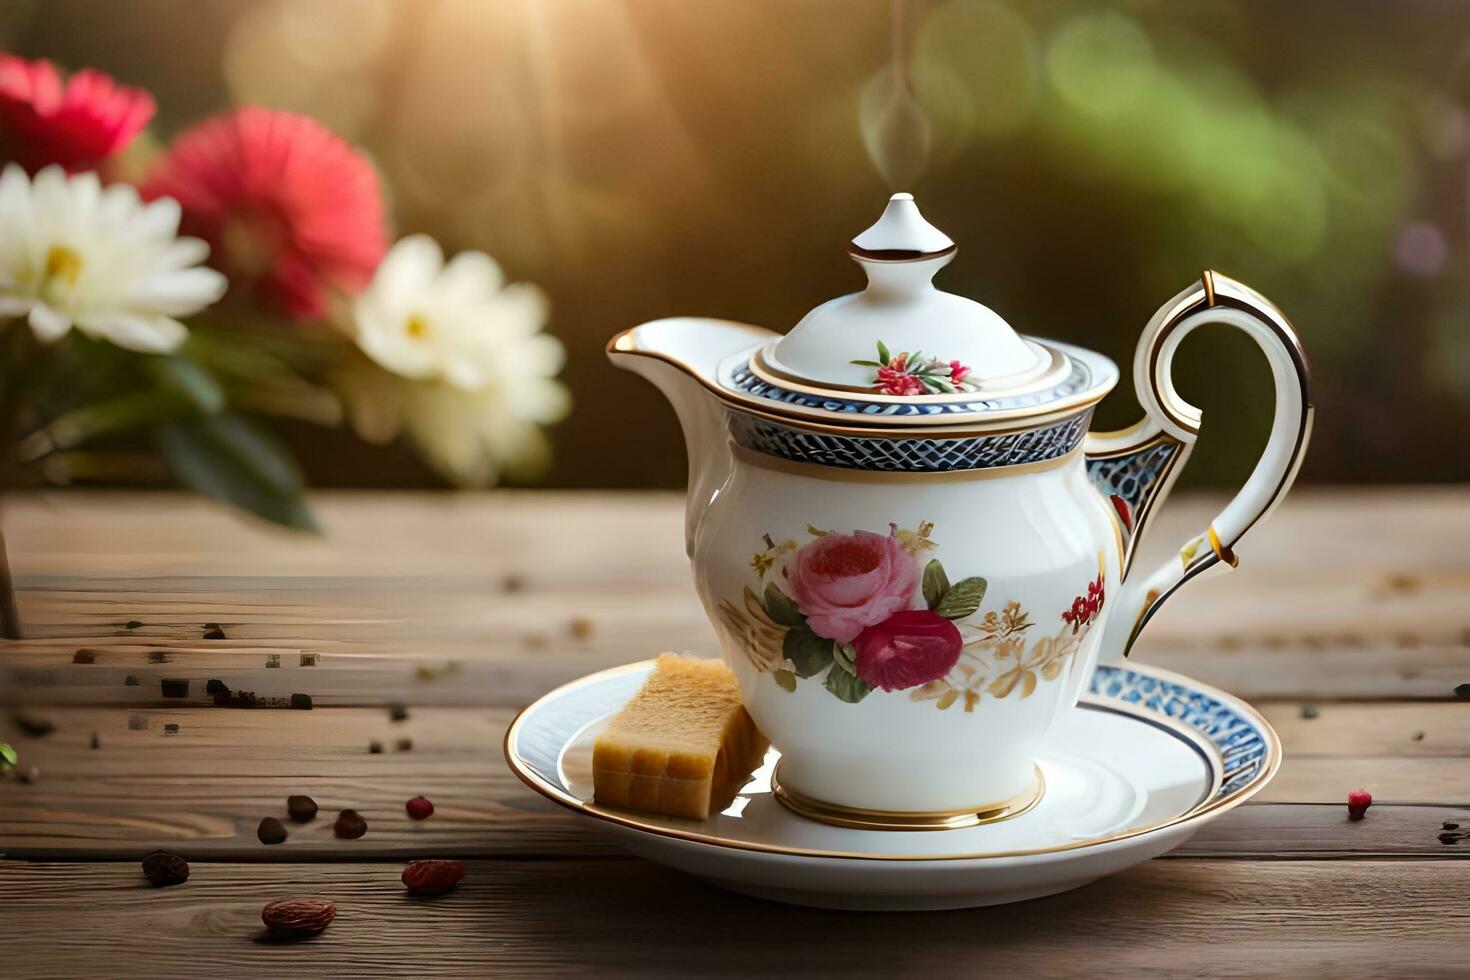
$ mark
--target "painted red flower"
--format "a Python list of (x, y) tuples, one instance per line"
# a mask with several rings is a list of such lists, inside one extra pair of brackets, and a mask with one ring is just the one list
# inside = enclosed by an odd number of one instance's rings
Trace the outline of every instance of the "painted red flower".
[(254, 291), (275, 307), (301, 320), (322, 317), (334, 289), (355, 294), (368, 282), (388, 247), (378, 175), (365, 156), (310, 117), (256, 107), (246, 107), (202, 123), (180, 134), (143, 186), (145, 198), (172, 197), (183, 207), (183, 232), (209, 241), (213, 263), (238, 285)]
[(153, 97), (146, 91), (117, 84), (110, 76), (90, 68), (74, 73), (64, 84), (55, 65), (45, 60), (30, 61), (8, 54), (0, 54), (0, 137), (3, 141), (5, 154), (33, 174), (46, 165), (57, 164), (70, 171), (89, 170), (127, 146), (152, 118), (156, 107)]
[(886, 691), (902, 690), (918, 686), (946, 676), (958, 661), (963, 644), (961, 634), (953, 622), (929, 610), (904, 610), (895, 613), (882, 622), (864, 629), (854, 642), (856, 672), (859, 678)]
[(1071, 625), (1074, 635), (1081, 627), (1092, 623), (1101, 612), (1105, 597), (1105, 593), (1102, 575), (1089, 584), (1086, 596), (1076, 596), (1070, 609), (1062, 613), (1062, 620)]
[(882, 367), (877, 370), (876, 385), (882, 393), (892, 395), (911, 395), (924, 394), (926, 390), (921, 380), (916, 376), (906, 372), (900, 367)]
[(922, 573), (916, 560), (894, 536), (859, 530), (851, 534), (827, 533), (799, 549), (788, 569), (790, 595), (816, 635), (842, 643), (852, 642), (864, 628), (880, 622), (912, 603)]
[(962, 383), (971, 369), (957, 360), (952, 360), (949, 362), (950, 372), (950, 379), (953, 384), (958, 385)]

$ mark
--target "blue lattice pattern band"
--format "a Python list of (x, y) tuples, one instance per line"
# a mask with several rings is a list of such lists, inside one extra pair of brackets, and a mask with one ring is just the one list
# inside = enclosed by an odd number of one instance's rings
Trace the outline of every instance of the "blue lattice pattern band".
[(1091, 415), (1090, 408), (1059, 422), (1027, 431), (957, 438), (875, 437), (816, 432), (735, 411), (727, 415), (731, 437), (742, 447), (789, 460), (855, 470), (894, 472), (946, 472), (987, 469), (1041, 462), (1059, 458), (1078, 447), (1086, 434)]

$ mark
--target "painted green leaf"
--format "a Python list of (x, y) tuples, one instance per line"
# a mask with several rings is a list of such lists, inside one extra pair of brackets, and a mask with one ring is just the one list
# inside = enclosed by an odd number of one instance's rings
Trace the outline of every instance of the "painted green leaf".
[(928, 562), (924, 569), (922, 579), (922, 592), (928, 608), (934, 610), (949, 591), (951, 586), (940, 560), (936, 558)]
[(834, 660), (837, 665), (848, 673), (856, 677), (855, 656), (855, 648), (850, 644), (834, 644)]
[(857, 703), (864, 699), (873, 689), (871, 685), (853, 675), (841, 670), (834, 669), (828, 673), (824, 683), (827, 690), (841, 700), (848, 703)]
[(7, 767), (15, 766), (18, 761), (18, 755), (13, 747), (8, 743), (0, 742), (0, 766)]
[(977, 611), (986, 594), (987, 584), (986, 579), (979, 577), (972, 577), (961, 580), (950, 588), (933, 610), (942, 616), (953, 620), (968, 617)]
[(776, 624), (792, 627), (804, 627), (806, 620), (789, 597), (773, 582), (766, 585), (763, 600), (767, 613)]
[(772, 673), (773, 678), (778, 685), (784, 690), (795, 693), (797, 682), (796, 676), (792, 672), (784, 670), (777, 670)]
[(877, 350), (881, 361), (883, 365), (888, 365), (891, 359), (890, 351), (880, 339), (877, 343)]
[(870, 360), (858, 359), (854, 359), (849, 362), (850, 364), (859, 366), (872, 367), (878, 367), (882, 366), (879, 362)]
[(830, 531), (817, 528), (813, 524), (809, 523), (806, 526), (806, 530), (810, 535), (818, 537), (824, 536), (830, 533)]
[(788, 630), (783, 641), (783, 655), (795, 666), (797, 676), (804, 678), (811, 677), (820, 672), (833, 662), (833, 641), (819, 637), (807, 627), (801, 626)]

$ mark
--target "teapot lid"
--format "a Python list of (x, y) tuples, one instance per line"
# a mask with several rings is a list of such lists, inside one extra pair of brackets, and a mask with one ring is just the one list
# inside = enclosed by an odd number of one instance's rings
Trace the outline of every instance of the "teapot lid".
[(810, 311), (793, 329), (762, 354), (764, 367), (779, 378), (821, 388), (899, 396), (941, 396), (1009, 390), (1029, 382), (1056, 365), (1045, 348), (1018, 335), (1003, 318), (982, 304), (935, 288), (932, 277), (956, 255), (956, 243), (922, 216), (910, 193), (894, 193), (878, 221), (853, 239), (848, 252), (868, 275), (867, 289), (831, 300)]

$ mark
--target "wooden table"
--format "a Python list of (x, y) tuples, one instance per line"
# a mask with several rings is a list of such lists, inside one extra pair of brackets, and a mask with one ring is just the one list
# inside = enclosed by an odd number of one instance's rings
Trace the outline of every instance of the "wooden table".
[[(692, 592), (681, 543), (681, 501), (669, 495), (324, 493), (316, 501), (325, 536), (291, 537), (185, 496), (61, 493), (12, 499), (5, 515), (28, 639), (2, 648), (0, 686), (13, 709), (0, 715), (0, 731), (39, 779), (0, 783), (0, 918), (6, 939), (0, 970), (28, 975), (412, 973), (863, 973), (976, 975), (981, 969), (1096, 976), (1159, 969), (1186, 975), (1445, 975), (1470, 973), (1470, 838), (1441, 837), (1445, 820), (1470, 828), (1470, 704), (1454, 694), (1470, 677), (1470, 493), (1463, 489), (1302, 490), (1244, 550), (1240, 570), (1184, 590), (1153, 623), (1134, 655), (1251, 698), (1284, 737), (1286, 765), (1256, 801), (1221, 818), (1172, 855), (1069, 894), (1007, 907), (945, 913), (855, 914), (793, 908), (743, 898), (626, 855), (513, 779), (501, 759), (501, 734), (515, 710), (556, 683), (668, 648), (713, 653), (711, 632)], [(263, 937), (258, 913), (267, 901), (296, 893), (332, 898), (340, 914), (324, 935), (278, 945)], [(407, 857), (463, 857), (468, 873), (459, 891), (431, 902), (406, 898), (397, 877)], [(325, 812), (279, 846), (260, 845), (254, 829), (293, 793), (311, 794)], [(140, 854), (166, 846), (194, 862), (186, 885), (153, 890), (138, 872)], [(205, 690), (210, 678), (268, 701), (309, 694), (313, 710), (215, 708)], [(1152, 544), (1163, 551), (1204, 520), (1211, 499), (1172, 501)], [(361, 811), (371, 828), (359, 841), (334, 840), (330, 816), (345, 806)], [(1345, 820), (1344, 794), (1361, 785), (1377, 801), (1361, 823)], [(422, 825), (405, 818), (403, 801), (423, 792), (438, 810)]]

